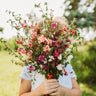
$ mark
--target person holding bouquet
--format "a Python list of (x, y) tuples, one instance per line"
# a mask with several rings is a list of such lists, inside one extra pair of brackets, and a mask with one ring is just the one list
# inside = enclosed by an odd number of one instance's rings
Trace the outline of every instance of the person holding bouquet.
[[(31, 44), (29, 44), (29, 47), (35, 46), (37, 47), (35, 41), (36, 40), (38, 40), (38, 46), (42, 48), (43, 45), (43, 49), (40, 49), (44, 51), (39, 53), (42, 55), (38, 56), (38, 57), (35, 61), (37, 60), (39, 65), (39, 67), (34, 67), (32, 66), (36, 65), (36, 62), (31, 62), (32, 58), (33, 54), (35, 54), (38, 50), (34, 52), (32, 51), (30, 51), (29, 56), (31, 59), (29, 57), (29, 61), (32, 63), (29, 65), (31, 66), (24, 66), (22, 72), (19, 77), (20, 79), (20, 85), (19, 96), (81, 96), (81, 92), (79, 87), (75, 73), (70, 63), (71, 58), (72, 60), (72, 55), (68, 55), (71, 50), (68, 45), (71, 41), (68, 36), (69, 36), (69, 31), (71, 32), (70, 34), (72, 35), (76, 34), (75, 30), (71, 29), (70, 31), (67, 27), (68, 26), (67, 21), (64, 17), (58, 17), (50, 21), (49, 19), (48, 23), (46, 20), (46, 24), (49, 25), (49, 26), (47, 30), (46, 28), (46, 25), (44, 30), (43, 28), (45, 22), (44, 20), (40, 20), (38, 24), (35, 26), (37, 26), (34, 33), (33, 32), (32, 36), (35, 37), (38, 35), (38, 39), (34, 39), (34, 42), (31, 42)], [(49, 37), (51, 39), (46, 39), (45, 36), (48, 37), (50, 33), (51, 34), (52, 37)], [(65, 62), (63, 63), (67, 65), (64, 67), (65, 66), (59, 63)], [(65, 52), (64, 55), (59, 55), (64, 52)], [(65, 39), (64, 43), (60, 42)], [(38, 72), (36, 69), (37, 68), (37, 69), (41, 68)], [(34, 81), (31, 79), (35, 78), (35, 80)], [(47, 34), (46, 30), (48, 31), (49, 33)], [(50, 32), (54, 32), (52, 35)], [(64, 32), (64, 33), (62, 36), (61, 33)], [(42, 46), (39, 46), (39, 44), (42, 44)], [(62, 73), (62, 75), (60, 74), (56, 74), (58, 73)], [(42, 35), (40, 35), (41, 33), (42, 30)], [(44, 63), (45, 65), (41, 64)], [(34, 27), (32, 26), (31, 26), (32, 28)], [(20, 51), (19, 48), (18, 51)], [(66, 56), (66, 57), (63, 56), (67, 55)], [(42, 72), (40, 71), (41, 69), (42, 71)], [(64, 58), (65, 60), (62, 59)], [(47, 65), (50, 64), (52, 65)], [(55, 66), (56, 68), (53, 67)], [(32, 46), (30, 45), (32, 44)], [(52, 49), (53, 47), (53, 51)], [(51, 53), (50, 51), (51, 49)], [(66, 37), (63, 37), (64, 36)], [(65, 59), (66, 58), (68, 59)], [(41, 74), (42, 73), (44, 74)], [(47, 73), (49, 74), (46, 74)]]

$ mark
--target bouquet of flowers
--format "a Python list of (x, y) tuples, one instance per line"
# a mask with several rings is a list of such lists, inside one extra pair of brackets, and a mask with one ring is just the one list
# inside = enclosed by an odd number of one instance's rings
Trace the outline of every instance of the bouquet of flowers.
[[(23, 20), (22, 19), (22, 18), (14, 13), (14, 12), (9, 11), (9, 14), (12, 14), (13, 18), (14, 16), (15, 21), (9, 20), (11, 23), (12, 27), (14, 27), (17, 31), (17, 36), (16, 43), (18, 46), (17, 50), (14, 51), (12, 50), (5, 44), (5, 48), (9, 50), (9, 53), (11, 53), (16, 56), (15, 57), (19, 58), (20, 62), (15, 61), (15, 64), (18, 64), (28, 66), (29, 73), (30, 72), (36, 71), (39, 73), (44, 74), (47, 79), (51, 79), (53, 78), (57, 79), (59, 78), (59, 74), (63, 75), (63, 74), (67, 75), (67, 73), (65, 69), (64, 69), (68, 63), (69, 65), (70, 60), (67, 59), (70, 59), (72, 56), (73, 48), (77, 46), (79, 44), (81, 44), (80, 38), (81, 40), (80, 33), (74, 24), (75, 24), (75, 19), (72, 21), (70, 25), (69, 26), (66, 22), (68, 21), (62, 23), (62, 24), (58, 21), (58, 17), (57, 19), (54, 19), (52, 12), (52, 10), (48, 16), (47, 12), (48, 10), (47, 3), (45, 3), (46, 9), (45, 7), (46, 11), (45, 14), (43, 10), (40, 6), (40, 4), (34, 6), (40, 8), (40, 11), (43, 13), (42, 18), (43, 18), (39, 23), (35, 24), (33, 23), (35, 22), (28, 23), (31, 21)], [(20, 30), (24, 32), (25, 35), (23, 36), (19, 33)], [(5, 42), (1, 39), (0, 40), (1, 42)], [(60, 17), (63, 18), (65, 17)]]

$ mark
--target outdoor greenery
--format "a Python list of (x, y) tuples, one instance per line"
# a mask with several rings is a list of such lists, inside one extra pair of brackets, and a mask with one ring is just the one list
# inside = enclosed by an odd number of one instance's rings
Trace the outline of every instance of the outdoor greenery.
[[(76, 25), (79, 26), (77, 27), (82, 29), (85, 28), (94, 27), (92, 28), (96, 29), (96, 2), (95, 0), (83, 0), (85, 1), (81, 4), (80, 4), (82, 0), (65, 0), (64, 2), (64, 6), (66, 6), (64, 14), (64, 16), (68, 19), (69, 23), (72, 19), (73, 21), (73, 18), (76, 18), (77, 20)], [(88, 9), (89, 8), (94, 5), (91, 4), (94, 4), (95, 6), (93, 9), (93, 12), (89, 12)], [(66, 15), (66, 12), (70, 14)], [(84, 11), (85, 6), (86, 8)], [(71, 3), (68, 3), (69, 2)]]

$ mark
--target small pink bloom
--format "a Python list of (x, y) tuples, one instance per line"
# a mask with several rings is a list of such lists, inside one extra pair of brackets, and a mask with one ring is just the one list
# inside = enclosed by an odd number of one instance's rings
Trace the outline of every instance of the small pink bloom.
[(45, 41), (47, 39), (43, 36), (45, 35), (41, 35), (38, 39), (38, 42), (41, 43)]
[(24, 23), (26, 23), (26, 20), (24, 20)]
[(23, 28), (25, 31), (26, 27), (26, 26), (24, 26)]
[(21, 52), (21, 48), (19, 47), (17, 50), (18, 54), (19, 53)]
[(47, 45), (43, 48), (45, 52), (50, 50), (50, 49), (49, 45)]
[(16, 42), (17, 44), (21, 44), (25, 42), (22, 40), (17, 40)]
[(30, 29), (34, 29), (33, 25), (29, 26), (32, 28)]
[(32, 35), (32, 37), (36, 37), (37, 36), (37, 32), (34, 32)]
[(52, 40), (48, 38), (47, 40), (46, 38), (46, 40), (48, 44), (52, 44)]
[(31, 66), (29, 66), (28, 69), (30, 71), (35, 71), (35, 69)]
[(31, 47), (32, 47), (32, 43), (28, 43), (28, 46)]
[(66, 31), (66, 30), (65, 26), (62, 30), (62, 31)]
[(28, 55), (31, 56), (33, 52), (31, 50), (30, 52), (29, 50)]
[(17, 28), (19, 28), (18, 24), (16, 27)]
[(57, 23), (52, 23), (51, 26), (53, 28), (55, 28), (57, 25)]
[(26, 50), (24, 49), (22, 49), (21, 52), (22, 54), (26, 54)]
[(77, 31), (73, 30), (71, 32), (72, 34), (76, 34), (74, 33)]

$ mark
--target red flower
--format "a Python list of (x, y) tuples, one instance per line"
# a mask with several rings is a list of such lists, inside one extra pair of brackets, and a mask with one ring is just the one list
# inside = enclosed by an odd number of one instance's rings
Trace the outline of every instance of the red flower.
[(66, 30), (65, 26), (62, 30), (62, 31), (66, 31)]
[(58, 52), (61, 53), (62, 51), (62, 49), (58, 49)]
[(59, 53), (55, 50), (56, 51), (52, 54), (56, 57), (59, 57)]
[(28, 43), (28, 46), (31, 47), (32, 47), (32, 43)]
[(68, 43), (69, 42), (72, 40), (68, 39)]
[(57, 42), (53, 43), (53, 46), (56, 47), (57, 46), (56, 43)]
[(21, 44), (25, 42), (22, 40), (17, 40), (16, 42), (17, 44)]
[(66, 49), (67, 48), (70, 46), (66, 45)]
[(64, 68), (63, 72), (64, 70), (64, 75), (67, 75), (67, 72)]
[(74, 33), (77, 31), (73, 30), (71, 32), (72, 34), (76, 34)]

